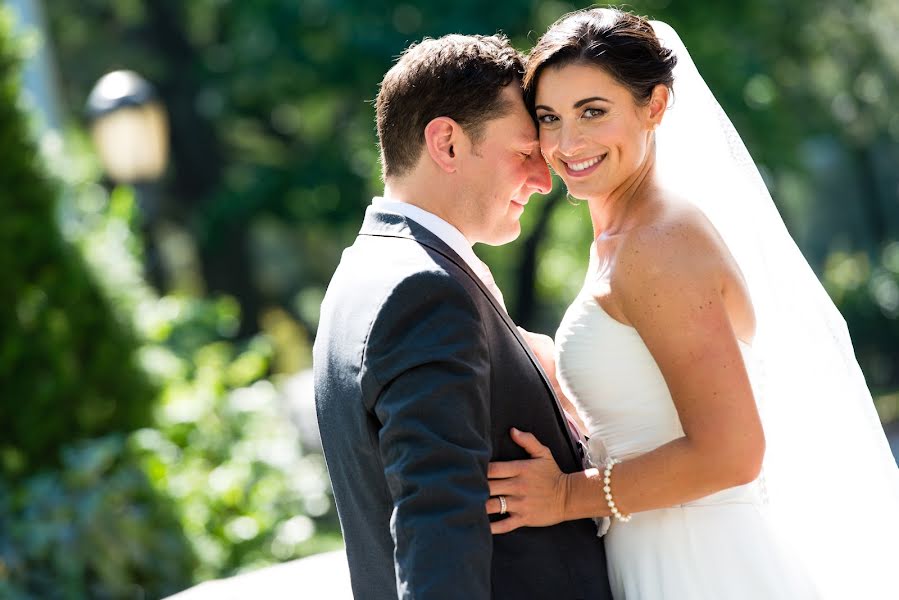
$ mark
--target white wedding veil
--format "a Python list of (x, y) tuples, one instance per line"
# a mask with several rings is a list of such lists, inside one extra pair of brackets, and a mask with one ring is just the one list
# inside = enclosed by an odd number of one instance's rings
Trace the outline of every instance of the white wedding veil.
[(747, 282), (758, 321), (752, 352), (757, 368), (749, 366), (767, 440), (763, 477), (769, 498), (766, 508), (776, 531), (804, 565), (824, 598), (899, 598), (899, 578), (894, 574), (899, 544), (899, 474), (852, 347), (845, 322), (789, 234), (744, 143), (700, 75), (677, 33), (668, 24), (651, 22), (663, 45), (676, 53), (672, 101), (657, 132), (657, 169), (664, 182), (695, 203), (714, 224), (738, 263)]

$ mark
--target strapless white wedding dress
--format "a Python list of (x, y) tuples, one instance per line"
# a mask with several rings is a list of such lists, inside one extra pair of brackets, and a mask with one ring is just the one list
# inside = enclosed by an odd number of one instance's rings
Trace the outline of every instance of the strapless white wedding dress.
[[(628, 523), (613, 522), (605, 537), (609, 576), (615, 600), (764, 600), (781, 599), (798, 600), (818, 597), (805, 573), (765, 517), (764, 483), (762, 478), (749, 484), (722, 491), (692, 502), (669, 508), (636, 513)], [(609, 455), (626, 461), (684, 435), (672, 398), (658, 366), (635, 329), (610, 317), (585, 287), (566, 312), (556, 336), (558, 378), (565, 394), (573, 401), (588, 430), (590, 455), (594, 463), (601, 466)], [(751, 376), (753, 365), (751, 346), (740, 343)]]

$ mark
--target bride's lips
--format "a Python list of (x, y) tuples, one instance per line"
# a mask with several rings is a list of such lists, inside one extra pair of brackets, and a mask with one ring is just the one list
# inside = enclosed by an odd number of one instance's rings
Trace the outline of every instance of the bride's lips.
[[(592, 173), (597, 170), (607, 156), (607, 153), (593, 157), (571, 161), (560, 160), (565, 168), (567, 175), (574, 178), (583, 177)], [(578, 170), (572, 167), (582, 167)]]

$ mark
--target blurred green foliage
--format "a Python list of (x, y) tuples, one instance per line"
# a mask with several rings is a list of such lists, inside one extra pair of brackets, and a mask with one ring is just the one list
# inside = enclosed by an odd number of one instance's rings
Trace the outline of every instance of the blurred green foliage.
[[(241, 309), (233, 299), (158, 294), (145, 281), (137, 201), (129, 188), (106, 189), (96, 183), (99, 168), (78, 131), (64, 144), (51, 135), (41, 155), (30, 141), (26, 115), (18, 108), (17, 65), (5, 11), (0, 11), (0, 132), (7, 157), (0, 165), (3, 215), (0, 225), (4, 269), (0, 366), (3, 468), (0, 478), (0, 598), (22, 599), (162, 597), (200, 581), (337, 547), (340, 537), (321, 456), (303, 453), (296, 424), (289, 417), (283, 393), (269, 380), (277, 342), (267, 334), (236, 340)], [(141, 419), (93, 422), (80, 416), (98, 388), (115, 405), (138, 407)], [(56, 395), (41, 396), (33, 390), (44, 386)]]
[(69, 196), (96, 198), (71, 205), (63, 223), (87, 259), (105, 297), (113, 297), (120, 318), (131, 318), (142, 343), (137, 350), (140, 365), (158, 388), (152, 426), (128, 433), (64, 444), (59, 468), (30, 471), (24, 480), (0, 484), (0, 593), (13, 598), (82, 598), (161, 597), (200, 581), (337, 547), (340, 539), (323, 460), (318, 454), (303, 454), (296, 425), (289, 418), (282, 392), (267, 378), (274, 350), (266, 335), (235, 343), (239, 310), (233, 300), (159, 296), (141, 279), (140, 245), (134, 231), (135, 205), (131, 191), (121, 187), (108, 194), (90, 182), (68, 181)]
[[(826, 265), (823, 278), (825, 287), (850, 325), (856, 355), (870, 382), (890, 381), (895, 375), (899, 337), (899, 242), (892, 242), (872, 261), (866, 253), (836, 252), (830, 256)], [(884, 386), (878, 391), (884, 392), (894, 388)]]
[(150, 597), (158, 598), (178, 591), (190, 582), (197, 561), (181, 531), (173, 502), (164, 498), (151, 484), (140, 465), (141, 458), (148, 461), (150, 452), (118, 433), (104, 437), (75, 444), (64, 450), (61, 470), (44, 470), (17, 484), (0, 482), (0, 579), (0, 597), (13, 600), (72, 598), (108, 599)]
[(73, 440), (133, 429), (149, 423), (152, 401), (156, 392), (135, 359), (139, 343), (127, 320), (119, 319), (78, 252), (60, 233), (57, 223), (57, 186), (51, 181), (31, 138), (26, 113), (20, 108), (19, 53), (10, 36), (10, 19), (4, 10), (0, 14), (0, 194), (0, 248), (0, 332), (0, 470), (0, 477), (9, 478), (56, 462), (63, 444)]

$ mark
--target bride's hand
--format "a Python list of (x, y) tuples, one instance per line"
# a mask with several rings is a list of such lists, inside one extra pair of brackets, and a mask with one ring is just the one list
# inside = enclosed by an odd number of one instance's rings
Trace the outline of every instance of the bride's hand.
[(578, 431), (576, 433), (580, 436), (588, 430), (578, 414), (576, 409), (564, 393), (557, 378), (555, 359), (555, 348), (554, 341), (547, 335), (527, 331), (521, 327), (517, 327), (534, 354), (547, 376), (569, 420), (574, 423)]
[(558, 467), (549, 449), (540, 443), (534, 435), (511, 428), (511, 438), (531, 455), (532, 459), (490, 463), (488, 470), (489, 487), (491, 497), (486, 504), (488, 514), (501, 514), (501, 502), (498, 496), (505, 496), (508, 518), (491, 523), (491, 533), (496, 534), (506, 533), (523, 526), (537, 527), (553, 525), (563, 521), (567, 499), (567, 477)]

